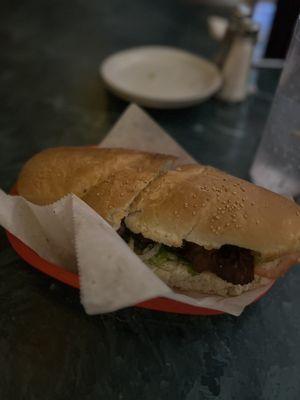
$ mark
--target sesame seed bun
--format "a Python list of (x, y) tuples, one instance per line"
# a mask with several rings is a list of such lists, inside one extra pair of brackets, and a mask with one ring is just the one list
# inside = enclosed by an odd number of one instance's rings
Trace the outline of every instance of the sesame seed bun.
[(264, 261), (276, 258), (286, 254), (300, 252), (300, 207), (291, 200), (238, 178), (231, 176), (212, 167), (195, 165), (185, 165), (174, 171), (170, 171), (159, 177), (144, 190), (135, 200), (130, 208), (130, 212), (125, 222), (129, 229), (155, 241), (171, 246), (181, 246), (184, 240), (195, 243), (208, 249), (219, 248), (223, 245), (228, 244), (250, 249), (259, 254)]
[[(180, 247), (184, 241), (193, 242), (208, 249), (219, 248), (224, 244), (237, 246), (255, 251), (255, 273), (270, 278), (276, 278), (300, 260), (300, 208), (293, 201), (211, 167), (198, 165), (186, 165), (174, 170), (169, 170), (175, 158), (171, 156), (148, 153), (124, 149), (109, 149), (86, 147), (60, 147), (46, 150), (36, 155), (25, 164), (21, 171), (17, 184), (19, 194), (35, 204), (46, 205), (58, 200), (69, 193), (74, 193), (92, 207), (117, 230), (124, 217), (126, 226), (135, 233), (140, 233), (145, 237), (170, 246)], [(201, 292), (204, 281), (208, 282), (206, 273), (205, 280), (198, 278), (184, 280), (179, 273), (174, 271), (174, 276), (168, 280), (171, 286), (180, 280), (180, 289), (189, 288), (194, 291), (197, 284)], [(218, 293), (217, 284), (210, 283), (213, 292)]]
[(69, 193), (74, 193), (92, 207), (116, 229), (119, 227), (121, 221), (127, 214), (130, 205), (133, 200), (151, 181), (168, 168), (174, 163), (175, 157), (160, 154), (156, 154), (124, 149), (106, 149), (94, 147), (61, 147), (48, 149), (39, 153), (30, 159), (21, 170), (17, 184), (18, 193), (29, 201), (39, 205), (46, 205), (55, 202)]

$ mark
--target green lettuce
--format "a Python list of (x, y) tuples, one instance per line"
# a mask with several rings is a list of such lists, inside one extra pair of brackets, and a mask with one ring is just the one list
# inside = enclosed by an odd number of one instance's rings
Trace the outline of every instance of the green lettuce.
[(175, 261), (179, 262), (187, 267), (188, 271), (192, 276), (197, 275), (197, 273), (194, 269), (192, 265), (187, 260), (183, 258), (178, 256), (169, 250), (164, 246), (162, 245), (157, 253), (152, 257), (147, 262), (154, 266), (158, 267), (162, 267), (166, 262)]

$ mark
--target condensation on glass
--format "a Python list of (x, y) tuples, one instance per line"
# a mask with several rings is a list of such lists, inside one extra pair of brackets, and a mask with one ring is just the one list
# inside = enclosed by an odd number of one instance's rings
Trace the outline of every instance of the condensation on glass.
[(275, 96), (269, 117), (253, 164), (250, 173), (252, 179), (255, 183), (282, 194), (299, 199), (300, 195), (300, 16), (297, 21), (294, 33), (285, 64)]

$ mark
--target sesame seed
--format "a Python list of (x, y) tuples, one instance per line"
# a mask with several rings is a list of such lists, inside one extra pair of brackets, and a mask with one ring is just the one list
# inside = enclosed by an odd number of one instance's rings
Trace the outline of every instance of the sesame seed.
[(300, 211), (297, 211), (296, 214), (298, 216), (300, 216)]
[(192, 195), (193, 198), (196, 198), (197, 196), (194, 192)]
[(196, 215), (196, 211), (193, 211), (192, 214), (195, 215)]
[(186, 208), (188, 208), (188, 203), (186, 201), (184, 204), (185, 209)]

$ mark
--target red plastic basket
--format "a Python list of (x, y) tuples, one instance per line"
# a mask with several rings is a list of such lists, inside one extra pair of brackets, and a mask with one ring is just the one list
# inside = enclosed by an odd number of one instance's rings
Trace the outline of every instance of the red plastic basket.
[[(75, 288), (79, 288), (79, 277), (77, 274), (73, 273), (42, 258), (33, 250), (12, 234), (7, 231), (7, 235), (9, 242), (19, 256), (32, 266), (42, 272), (66, 284)], [(161, 297), (157, 297), (140, 303), (135, 306), (165, 312), (194, 315), (215, 315), (224, 314), (224, 312), (219, 311), (206, 308), (198, 307), (179, 302), (174, 300)], [(12, 189), (11, 194), (17, 194), (17, 190)], [(268, 290), (258, 297), (255, 301), (259, 300)]]

